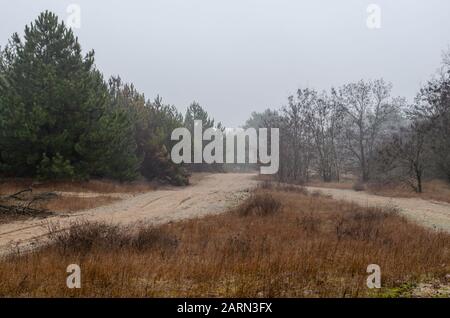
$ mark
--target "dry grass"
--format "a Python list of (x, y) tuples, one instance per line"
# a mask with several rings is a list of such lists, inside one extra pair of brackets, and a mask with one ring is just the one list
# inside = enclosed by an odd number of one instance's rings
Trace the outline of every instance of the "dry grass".
[(42, 192), (26, 191), (17, 195), (0, 197), (0, 207), (10, 207), (0, 209), (0, 224), (9, 223), (15, 221), (36, 218), (43, 218), (60, 213), (67, 213), (94, 208), (110, 204), (121, 199), (116, 197), (106, 195), (78, 196), (76, 192), (69, 195), (65, 194), (59, 194), (52, 192)]
[(357, 181), (353, 184), (352, 188), (353, 190), (358, 192), (360, 191), (364, 191), (366, 190), (366, 186), (364, 182), (360, 181)]
[[(221, 297), (360, 297), (364, 296), (407, 295), (411, 286), (426, 281), (444, 282), (446, 274), (450, 274), (450, 235), (431, 231), (408, 222), (394, 211), (360, 207), (318, 195), (307, 195), (299, 191), (282, 191), (275, 189), (258, 189), (254, 195), (235, 210), (224, 214), (167, 224), (156, 228), (142, 225), (127, 228), (102, 224), (78, 224), (65, 231), (54, 229), (51, 235), (53, 244), (38, 251), (23, 255), (15, 255), (0, 261), (0, 296), (126, 297), (194, 297), (198, 296)], [(381, 265), (383, 290), (376, 292), (366, 287), (366, 269), (369, 264)], [(67, 265), (76, 263), (81, 267), (82, 289), (70, 290), (65, 286)], [(270, 213), (254, 213), (273, 209)], [(241, 213), (247, 209), (252, 213)]]
[(406, 185), (402, 184), (397, 184), (393, 183), (389, 184), (368, 184), (368, 191), (371, 193), (384, 196), (395, 197), (417, 198), (421, 198), (426, 200), (430, 200), (446, 202), (450, 203), (450, 184), (444, 181), (440, 180), (433, 180), (429, 181), (425, 181), (423, 184), (423, 193), (417, 193), (410, 187)]
[(362, 191), (366, 190), (370, 193), (382, 196), (412, 198), (421, 198), (427, 200), (441, 201), (450, 203), (450, 184), (441, 180), (432, 180), (423, 182), (423, 193), (417, 193), (408, 185), (400, 183), (386, 183), (382, 184), (378, 183), (371, 183), (363, 184), (357, 181), (346, 179), (341, 182), (329, 182), (315, 181), (308, 183), (308, 186), (317, 187), (341, 189), (349, 190)]
[[(6, 205), (13, 205), (26, 206), (43, 211), (37, 211), (32, 215), (28, 214), (24, 215), (13, 213), (9, 214), (0, 212), (0, 223), (6, 223), (18, 220), (23, 220), (31, 218), (40, 218), (49, 216), (54, 212), (69, 213), (104, 206), (120, 199), (116, 194), (122, 194), (141, 193), (157, 189), (157, 184), (146, 182), (135, 182), (121, 183), (108, 180), (74, 181), (45, 182), (41, 183), (34, 182), (32, 179), (9, 179), (0, 181), (0, 203)], [(33, 191), (26, 191), (14, 198), (7, 197), (26, 189)]]
[(31, 212), (29, 211), (22, 211), (20, 207), (18, 209), (5, 211), (4, 209), (0, 209), (0, 224), (4, 224), (13, 222), (15, 221), (26, 220), (31, 218), (36, 219), (43, 219), (51, 216), (55, 214), (50, 211), (44, 210), (35, 210)]
[(331, 188), (349, 190), (353, 189), (353, 187), (355, 183), (355, 181), (345, 180), (341, 182), (329, 182), (317, 181), (313, 181), (308, 183), (307, 186), (316, 187)]
[(281, 207), (281, 202), (273, 197), (271, 194), (258, 192), (251, 195), (236, 211), (239, 216), (267, 216), (278, 213)]
[(64, 212), (62, 213), (74, 212), (82, 210), (92, 209), (98, 207), (110, 204), (121, 199), (119, 199), (114, 197), (102, 195), (103, 196), (89, 197), (60, 196), (59, 196), (46, 202), (39, 205), (42, 209), (44, 209), (55, 212)]
[(291, 184), (277, 182), (269, 181), (263, 181), (258, 184), (258, 189), (267, 190), (271, 190), (279, 192), (293, 192), (300, 193), (307, 196), (308, 192), (307, 190), (304, 186)]
[(57, 226), (51, 226), (49, 237), (53, 244), (53, 248), (56, 248), (61, 254), (65, 254), (75, 252), (83, 255), (95, 251), (108, 249), (110, 251), (119, 252), (123, 249), (127, 249), (137, 251), (145, 251), (157, 248), (164, 250), (171, 248), (176, 248), (178, 241), (165, 233), (161, 228), (139, 225), (135, 228), (127, 227), (96, 222), (81, 222), (75, 223), (67, 229), (61, 229)]
[(132, 182), (122, 182), (124, 183), (108, 180), (73, 181), (62, 181), (36, 182), (31, 179), (7, 179), (0, 181), (0, 195), (7, 195), (12, 194), (27, 188), (32, 188), (35, 193), (52, 191), (67, 192), (90, 192), (107, 194), (108, 193), (139, 193), (157, 189), (157, 185), (154, 183), (140, 181)]
[(8, 206), (14, 205), (30, 207), (36, 210), (32, 214), (14, 213), (14, 210), (10, 213), (0, 212), (0, 224), (10, 223), (11, 222), (36, 218), (45, 218), (56, 214), (57, 213), (70, 213), (94, 208), (107, 205), (119, 200), (119, 198), (108, 196), (84, 197), (68, 196), (54, 195), (47, 199), (34, 202), (30, 204), (24, 202), (13, 200), (2, 201), (1, 204)]

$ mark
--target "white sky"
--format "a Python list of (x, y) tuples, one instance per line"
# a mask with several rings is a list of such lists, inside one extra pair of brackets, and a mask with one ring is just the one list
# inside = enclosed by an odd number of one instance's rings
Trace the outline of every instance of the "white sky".
[[(107, 77), (117, 73), (126, 81), (131, 82), (150, 99), (160, 94), (165, 102), (176, 105), (182, 112), (195, 99), (217, 119), (229, 127), (237, 127), (245, 121), (253, 110), (261, 111), (268, 107), (278, 107), (285, 104), (287, 96), (300, 87), (324, 89), (351, 81), (382, 77), (394, 84), (394, 93), (412, 99), (419, 88), (439, 67), (442, 51), (450, 46), (450, 1), (446, 0), (307, 0), (116, 0), (0, 0), (0, 45), (4, 47), (13, 32), (22, 32), (25, 25), (33, 21), (42, 10), (49, 9), (65, 19), (67, 6), (73, 3), (79, 4), (81, 9), (81, 28), (75, 31), (84, 50), (95, 49), (97, 66)], [(366, 27), (367, 7), (372, 2), (381, 7), (381, 29), (372, 30)]]

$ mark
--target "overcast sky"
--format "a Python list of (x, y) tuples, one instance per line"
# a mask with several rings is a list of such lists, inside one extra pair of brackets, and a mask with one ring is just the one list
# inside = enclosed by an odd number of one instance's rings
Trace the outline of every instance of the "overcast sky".
[[(439, 67), (442, 51), (450, 46), (450, 1), (446, 0), (344, 0), (340, 1), (332, 0), (154, 0), (81, 0), (77, 1), (47, 0), (0, 0), (0, 45), (4, 46), (13, 32), (22, 33), (24, 26), (36, 18), (41, 11), (48, 9), (66, 20), (68, 4), (78, 4), (81, 10), (81, 28), (75, 30), (84, 50), (96, 49), (96, 66), (108, 77), (117, 73), (126, 81), (131, 82), (150, 99), (160, 94), (165, 102), (176, 105), (182, 112), (194, 99), (228, 127), (236, 127), (242, 124), (254, 110), (261, 111), (268, 107), (279, 107), (285, 104), (287, 97), (301, 87), (325, 89), (362, 78), (366, 79), (383, 77), (394, 84), (394, 94), (405, 96), (411, 101), (418, 89)], [(381, 29), (367, 28), (367, 6), (372, 3), (378, 4), (381, 10)]]

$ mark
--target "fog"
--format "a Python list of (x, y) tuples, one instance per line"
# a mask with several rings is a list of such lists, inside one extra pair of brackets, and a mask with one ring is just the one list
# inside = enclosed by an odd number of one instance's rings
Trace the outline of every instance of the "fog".
[[(411, 101), (422, 84), (426, 82), (439, 66), (442, 52), (450, 45), (450, 2), (445, 0), (419, 1), (405, 0), (389, 1), (350, 1), (246, 0), (180, 0), (122, 1), (100, 0), (92, 1), (30, 0), (1, 1), (0, 45), (4, 46), (14, 31), (22, 33), (25, 25), (35, 19), (40, 12), (47, 9), (56, 13), (63, 19), (68, 18), (67, 8), (69, 4), (77, 4), (81, 10), (81, 27), (75, 30), (85, 51), (95, 49), (97, 66), (107, 77), (119, 74), (126, 82), (133, 82), (138, 89), (152, 100), (158, 93), (166, 103), (175, 104), (182, 112), (193, 100), (197, 101), (209, 111), (211, 115), (229, 127), (241, 126), (253, 110), (261, 111), (268, 107), (279, 107), (285, 103), (288, 95), (301, 87), (311, 87), (321, 90), (352, 81), (383, 77), (394, 84), (394, 94), (404, 96)], [(373, 2), (381, 9), (381, 28), (372, 29), (367, 26), (367, 6)]]

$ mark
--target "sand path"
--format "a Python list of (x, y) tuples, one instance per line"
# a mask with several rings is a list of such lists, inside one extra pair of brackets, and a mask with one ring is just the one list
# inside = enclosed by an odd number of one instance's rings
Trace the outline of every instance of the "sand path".
[(25, 250), (35, 247), (45, 240), (49, 230), (49, 224), (57, 224), (62, 228), (67, 227), (77, 221), (95, 221), (111, 223), (130, 224), (138, 222), (146, 222), (158, 224), (189, 218), (201, 217), (207, 214), (213, 214), (222, 212), (234, 205), (247, 195), (249, 190), (257, 185), (254, 174), (243, 174), (230, 173), (226, 174), (208, 174), (201, 178), (192, 185), (180, 188), (172, 187), (162, 190), (153, 191), (138, 195), (104, 206), (89, 210), (69, 214), (52, 216), (43, 220), (36, 219), (14, 222), (0, 225), (0, 254), (11, 253), (11, 248)]

